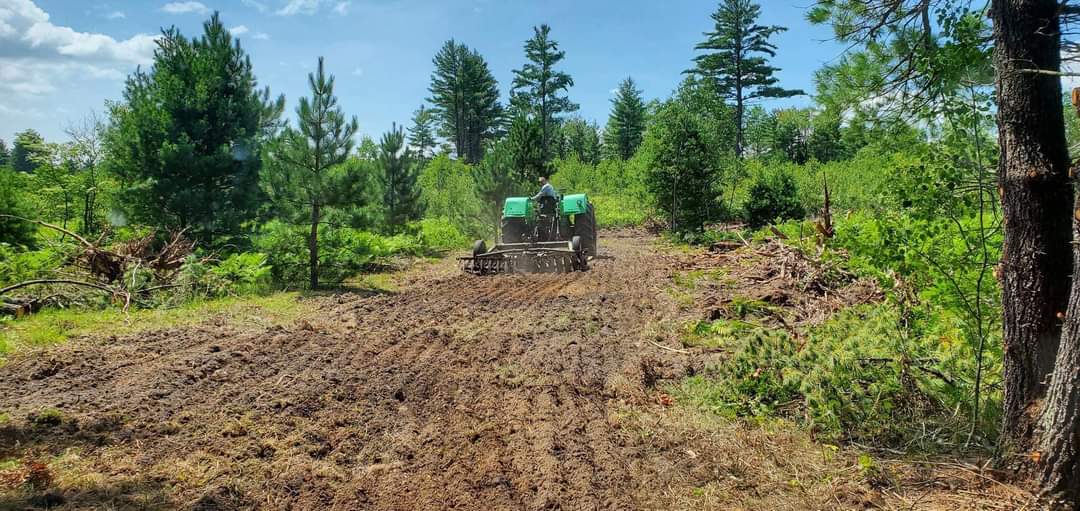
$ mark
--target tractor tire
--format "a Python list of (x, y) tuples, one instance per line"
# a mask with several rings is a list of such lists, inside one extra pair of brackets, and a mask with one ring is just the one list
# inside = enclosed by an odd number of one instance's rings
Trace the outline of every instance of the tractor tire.
[(482, 240), (476, 240), (474, 243), (472, 253), (473, 257), (477, 257), (487, 252), (486, 243)]
[(501, 238), (503, 244), (520, 243), (526, 241), (527, 234), (529, 233), (529, 227), (524, 218), (503, 218), (501, 224)]
[(586, 213), (575, 215), (574, 222), (574, 235), (581, 237), (582, 248), (587, 257), (592, 257), (597, 255), (597, 227), (595, 217), (594, 206), (590, 203)]

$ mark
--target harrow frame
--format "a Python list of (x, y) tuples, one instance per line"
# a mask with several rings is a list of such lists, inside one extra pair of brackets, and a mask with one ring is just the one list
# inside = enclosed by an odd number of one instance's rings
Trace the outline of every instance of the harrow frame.
[(547, 242), (498, 244), (489, 251), (477, 253), (470, 257), (459, 257), (463, 271), (477, 275), (509, 274), (516, 273), (568, 273), (574, 271), (583, 271), (588, 269), (587, 255), (580, 249), (574, 250), (571, 242), (563, 241)]

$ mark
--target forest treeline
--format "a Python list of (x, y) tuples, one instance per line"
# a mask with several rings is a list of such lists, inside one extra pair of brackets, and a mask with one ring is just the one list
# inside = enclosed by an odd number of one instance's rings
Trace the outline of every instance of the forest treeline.
[[(806, 252), (881, 285), (886, 299), (844, 313), (802, 338), (800, 351), (775, 334), (721, 322), (700, 326), (738, 353), (717, 379), (699, 378), (686, 390), (706, 408), (739, 415), (784, 414), (798, 401), (800, 419), (837, 438), (921, 450), (983, 449), (1006, 466), (1039, 478), (1048, 502), (1066, 505), (1080, 497), (1080, 385), (1080, 289), (1066, 278), (1080, 259), (1075, 247), (1069, 142), (1078, 140), (1080, 124), (1061, 87), (1062, 50), (1072, 46), (1060, 31), (1080, 10), (1069, 2), (991, 0), (985, 7), (952, 0), (906, 1), (820, 0), (806, 10), (809, 22), (829, 26), (849, 50), (814, 74), (814, 91), (787, 89), (777, 79), (775, 35), (785, 27), (760, 25), (761, 7), (748, 0), (722, 0), (698, 46), (687, 49), (686, 69), (676, 90), (650, 101), (631, 76), (618, 84), (605, 125), (575, 115), (574, 78), (562, 69), (567, 56), (551, 26), (539, 25), (528, 35), (506, 99), (482, 53), (459, 40), (449, 40), (434, 54), (429, 92), (407, 122), (374, 139), (356, 136), (359, 123), (336, 103), (334, 63), (318, 59), (306, 97), (290, 102), (256, 81), (248, 55), (214, 15), (193, 39), (172, 28), (164, 30), (151, 68), (134, 73), (105, 114), (68, 129), (69, 142), (47, 142), (31, 129), (18, 133), (10, 150), (0, 143), (0, 215), (0, 264), (0, 286), (56, 274), (75, 253), (69, 233), (112, 247), (149, 237), (164, 243), (177, 233), (197, 242), (168, 297), (231, 294), (272, 286), (331, 286), (395, 254), (426, 256), (462, 247), (472, 238), (493, 235), (503, 197), (530, 192), (538, 176), (550, 175), (557, 189), (592, 194), (602, 228), (653, 222), (679, 241), (704, 244), (781, 235)], [(807, 108), (769, 108), (771, 99), (807, 96)], [(153, 286), (149, 268), (134, 267), (123, 279)]]

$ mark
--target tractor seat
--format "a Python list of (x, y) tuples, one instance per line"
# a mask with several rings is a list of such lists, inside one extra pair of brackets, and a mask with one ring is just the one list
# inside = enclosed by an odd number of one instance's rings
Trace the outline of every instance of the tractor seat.
[(545, 196), (540, 198), (538, 202), (539, 210), (540, 215), (552, 215), (556, 213), (557, 206), (559, 201), (554, 197)]

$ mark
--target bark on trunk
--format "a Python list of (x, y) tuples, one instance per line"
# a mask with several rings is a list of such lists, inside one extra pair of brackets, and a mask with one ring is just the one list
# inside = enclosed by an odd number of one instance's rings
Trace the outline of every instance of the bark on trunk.
[(309, 256), (310, 282), (310, 287), (312, 290), (317, 289), (319, 284), (318, 279), (319, 254), (318, 251), (318, 228), (320, 220), (320, 207), (318, 203), (314, 203), (312, 207), (310, 235), (308, 240)]
[(1057, 0), (994, 0), (990, 9), (993, 22), (1000, 150), (999, 176), (1005, 226), (1001, 266), (1004, 336), (1004, 396), (1003, 441), (1015, 451), (1029, 450), (1038, 416), (1038, 403), (1045, 393), (1045, 382), (1055, 361), (1061, 329), (1057, 314), (1067, 307), (1071, 266), (1070, 231), (1072, 196), (1068, 180), (1068, 158), (1061, 105), (1061, 84), (1056, 76), (1023, 72), (1032, 69), (1057, 71), (1060, 67), (1059, 7)]
[[(1073, 281), (1069, 307), (1054, 370), (1049, 385), (1040, 423), (1038, 451), (1040, 455), (1039, 468), (1044, 498), (1054, 509), (1075, 506), (1080, 499), (1080, 282)], [(1073, 268), (1080, 268), (1080, 247), (1074, 251)], [(1074, 221), (1074, 238), (1080, 241), (1080, 221)]]

